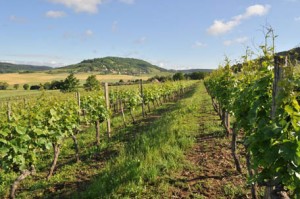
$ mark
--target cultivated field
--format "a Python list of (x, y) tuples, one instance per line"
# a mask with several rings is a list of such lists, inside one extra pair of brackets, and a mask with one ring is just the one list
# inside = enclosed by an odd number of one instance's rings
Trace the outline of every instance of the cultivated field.
[[(27, 73), (23, 74), (15, 73), (10, 73), (6, 74), (0, 74), (0, 81), (2, 82), (6, 82), (10, 85), (19, 84), (26, 84), (24, 83), (33, 84), (37, 84), (41, 83), (50, 82), (54, 80), (62, 80), (66, 78), (69, 74), (70, 73), (59, 73), (55, 74), (43, 73)], [(122, 79), (122, 80), (126, 81), (130, 80), (141, 79), (145, 80), (149, 78), (148, 76), (140, 76), (120, 75), (97, 75), (97, 73), (79, 73), (74, 75), (76, 78), (82, 81), (86, 80), (88, 76), (92, 75), (96, 75), (98, 80), (103, 81), (112, 82), (116, 82)]]

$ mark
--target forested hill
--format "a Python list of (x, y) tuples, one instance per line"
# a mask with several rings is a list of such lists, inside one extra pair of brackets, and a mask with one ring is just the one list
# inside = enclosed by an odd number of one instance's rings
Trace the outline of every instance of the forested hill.
[(99, 72), (103, 74), (128, 74), (132, 75), (137, 74), (151, 74), (161, 72), (167, 72), (167, 70), (151, 64), (145, 61), (138, 59), (131, 58), (109, 57), (105, 57), (103, 58), (97, 58), (93, 59), (85, 60), (77, 64), (67, 66), (56, 69), (57, 70), (72, 72), (90, 72), (95, 71)]
[(0, 73), (8, 73), (25, 72), (29, 72), (40, 71), (49, 70), (53, 69), (53, 68), (45, 66), (40, 66), (26, 65), (14, 64), (2, 62), (0, 62)]

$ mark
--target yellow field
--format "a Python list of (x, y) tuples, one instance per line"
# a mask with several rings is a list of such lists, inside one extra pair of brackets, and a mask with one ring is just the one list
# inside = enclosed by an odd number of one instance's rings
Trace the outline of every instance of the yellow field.
[[(37, 84), (41, 83), (50, 82), (54, 80), (62, 80), (66, 78), (69, 74), (69, 73), (48, 74), (46, 73), (27, 73), (23, 74), (15, 73), (11, 73), (7, 74), (0, 74), (0, 82), (6, 82), (10, 85), (19, 84), (26, 84), (24, 83), (33, 84)], [(139, 79), (147, 80), (150, 77), (144, 76), (140, 76), (120, 75), (98, 75), (94, 74), (96, 75), (98, 80), (102, 82), (116, 82), (120, 80), (121, 79), (125, 81)], [(75, 74), (75, 77), (82, 81), (86, 80), (88, 76), (92, 75), (92, 73), (77, 73), (79, 74)]]

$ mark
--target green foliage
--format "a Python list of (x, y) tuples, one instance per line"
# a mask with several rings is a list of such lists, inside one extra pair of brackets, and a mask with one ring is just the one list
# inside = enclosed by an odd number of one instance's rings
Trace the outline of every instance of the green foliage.
[(102, 122), (108, 118), (109, 114), (108, 110), (106, 108), (105, 100), (103, 96), (103, 94), (97, 93), (93, 94), (95, 95), (91, 95), (83, 97), (81, 103), (81, 108), (84, 113), (84, 119), (86, 122), (93, 123), (97, 121)]
[(18, 172), (31, 167), (35, 165), (37, 159), (36, 154), (40, 151), (46, 149), (50, 147), (46, 137), (47, 137), (48, 133), (43, 116), (45, 110), (40, 102), (26, 107), (28, 108), (25, 109), (16, 110), (10, 120), (6, 120), (1, 122), (0, 129), (0, 149), (1, 167), (6, 170), (12, 170)]
[(28, 90), (30, 87), (30, 85), (28, 84), (24, 84), (23, 87), (24, 90)]
[(64, 80), (62, 88), (60, 90), (63, 92), (72, 92), (77, 91), (78, 88), (80, 84), (78, 79), (75, 77), (73, 73), (72, 73)]
[(60, 90), (64, 88), (64, 81), (62, 80), (59, 81), (55, 80), (50, 83), (50, 88), (48, 89), (53, 90), (59, 89)]
[(64, 67), (63, 67), (58, 70), (65, 70), (75, 72), (89, 72), (91, 71), (96, 72), (94, 71), (100, 72), (104, 74), (109, 74), (113, 73), (120, 74), (127, 74), (132, 75), (147, 74), (151, 73), (167, 71), (167, 70), (151, 64), (145, 61), (137, 59), (130, 58), (110, 57), (107, 57), (103, 58), (98, 58), (87, 60), (82, 61), (81, 63)]
[(296, 89), (300, 86), (298, 76), (293, 72), (294, 66), (287, 66), (283, 69), (284, 77), (279, 83), (279, 93), (275, 100), (277, 108), (275, 114), (275, 118), (271, 116), (273, 84), (274, 76), (273, 68), (274, 64), (273, 48), (262, 46), (264, 55), (259, 59), (249, 61), (246, 54), (244, 62), (239, 69), (232, 71), (228, 63), (211, 74), (205, 81), (206, 87), (213, 98), (217, 99), (221, 107), (232, 113), (236, 120), (236, 127), (245, 132), (245, 144), (251, 155), (252, 165), (256, 175), (251, 180), (261, 183), (270, 182), (268, 183), (282, 184), (294, 194), (300, 194), (300, 142), (299, 138), (300, 132), (299, 124), (300, 118), (299, 93)]
[[(18, 173), (33, 167), (41, 167), (40, 165), (44, 160), (45, 151), (52, 149), (53, 146), (58, 146), (64, 149), (63, 143), (76, 133), (80, 128), (80, 122), (92, 123), (96, 121), (102, 122), (109, 116), (109, 112), (106, 107), (102, 92), (83, 92), (81, 103), (82, 110), (79, 109), (76, 99), (72, 93), (58, 93), (51, 97), (43, 95), (37, 99), (33, 98), (29, 98), (25, 100), (13, 102), (11, 114), (8, 116), (6, 111), (0, 111), (0, 167), (8, 173), (6, 174)], [(121, 99), (125, 102), (125, 109), (133, 109), (141, 104), (141, 98), (138, 87), (127, 87), (116, 93), (112, 92), (110, 96), (112, 100)], [(165, 84), (145, 85), (149, 90), (152, 86), (156, 87), (151, 91), (153, 97), (157, 99), (165, 95), (171, 95), (178, 90), (193, 83), (194, 82), (170, 82)], [(176, 162), (173, 158), (175, 152), (165, 147), (166, 155), (172, 162), (172, 166), (176, 166)], [(186, 141), (179, 139), (172, 139), (182, 146), (188, 145)], [(155, 174), (148, 173), (147, 176), (157, 175)], [(127, 166), (134, 166), (136, 162)], [(5, 183), (1, 183), (0, 190)]]
[(88, 77), (85, 84), (83, 85), (85, 90), (88, 91), (95, 91), (100, 90), (100, 82), (101, 81), (97, 80), (96, 75), (92, 75)]
[(205, 72), (191, 72), (193, 73), (189, 73), (185, 74), (186, 78), (193, 80), (200, 80), (204, 79), (204, 77), (209, 73)]
[(184, 80), (185, 79), (184, 74), (185, 73), (179, 72), (175, 73), (173, 76), (173, 80), (176, 80), (174, 81), (179, 80)]
[(18, 89), (20, 85), (18, 84), (14, 84), (13, 87), (17, 90)]
[(6, 90), (8, 87), (9, 86), (7, 82), (0, 82), (0, 90)]
[(155, 75), (157, 76), (152, 77), (147, 80), (148, 82), (152, 82), (158, 80), (160, 82), (164, 82), (171, 81), (172, 80), (172, 76), (161, 76)]

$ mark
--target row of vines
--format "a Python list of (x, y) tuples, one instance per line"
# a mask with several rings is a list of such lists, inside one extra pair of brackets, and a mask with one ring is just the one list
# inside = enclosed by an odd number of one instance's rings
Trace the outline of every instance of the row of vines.
[[(53, 150), (53, 160), (48, 173), (47, 180), (52, 176), (57, 163), (59, 154), (63, 144), (66, 139), (73, 139), (75, 152), (77, 161), (81, 160), (80, 159), (78, 143), (76, 135), (79, 133), (85, 133), (84, 129), (90, 125), (95, 125), (95, 146), (100, 144), (100, 132), (99, 125), (105, 121), (109, 122), (111, 118), (122, 113), (124, 125), (126, 126), (125, 113), (129, 113), (133, 123), (136, 121), (132, 112), (137, 107), (142, 106), (143, 115), (146, 116), (145, 106), (148, 106), (148, 111), (150, 111), (150, 103), (155, 107), (182, 94), (187, 87), (191, 86), (194, 82), (168, 82), (166, 83), (136, 86), (120, 87), (111, 87), (109, 93), (107, 88), (101, 91), (76, 93), (56, 94), (51, 96), (47, 95), (42, 95), (38, 98), (33, 98), (29, 97), (25, 99), (12, 101), (0, 104), (0, 172), (13, 172), (18, 173), (18, 176), (11, 186), (9, 198), (14, 198), (16, 189), (22, 180), (36, 172), (36, 165), (40, 160), (41, 155), (47, 151)], [(110, 137), (110, 129), (108, 128), (108, 137)]]
[[(249, 179), (249, 183), (252, 187), (252, 198), (257, 198), (257, 186), (265, 186), (265, 198), (300, 198), (300, 91), (300, 74), (295, 72), (298, 66), (286, 57), (277, 56), (274, 52), (274, 47), (262, 46), (263, 55), (256, 59), (249, 59), (250, 52), (248, 50), (241, 65), (231, 66), (227, 59), (224, 67), (221, 67), (204, 80), (208, 92), (211, 96), (213, 105), (219, 114), (228, 133), (232, 133), (232, 152), (235, 162), (237, 170), (242, 173), (238, 157), (235, 151), (237, 136), (241, 137), (244, 146), (246, 150), (247, 168)], [(273, 32), (269, 31), (265, 41), (272, 37)], [(230, 126), (229, 115), (233, 118)]]

